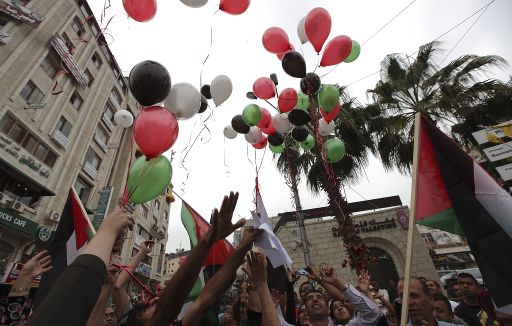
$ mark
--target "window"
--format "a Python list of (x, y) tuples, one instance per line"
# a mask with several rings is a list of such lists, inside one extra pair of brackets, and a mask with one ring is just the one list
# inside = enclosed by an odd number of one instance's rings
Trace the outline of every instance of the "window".
[(157, 200), (155, 200), (153, 207), (153, 216), (158, 217), (160, 209), (160, 202)]
[(108, 100), (105, 106), (105, 111), (103, 115), (103, 118), (105, 122), (108, 126), (110, 130), (112, 130), (114, 125), (115, 125), (114, 116), (116, 111), (113, 107), (111, 103)]
[(40, 65), (40, 66), (47, 75), (52, 79), (56, 76), (57, 73), (60, 69), (59, 61), (58, 60), (53, 53), (54, 52), (50, 52), (43, 60)]
[(97, 170), (99, 170), (99, 168), (101, 163), (101, 159), (91, 147), (89, 147), (87, 152), (85, 156), (85, 162), (89, 163), (89, 164)]
[(63, 33), (62, 36), (67, 48), (69, 53), (72, 54), (74, 54), (74, 47), (73, 43), (69, 37), (66, 33)]
[(112, 96), (116, 101), (120, 106), (122, 102), (122, 100), (121, 95), (119, 93), (114, 87), (111, 92)]
[(83, 105), (83, 100), (79, 94), (75, 91), (70, 98), (70, 100), (69, 100), (72, 106), (78, 111), (80, 110), (82, 103)]
[(85, 71), (85, 75), (88, 77), (89, 81), (87, 86), (90, 87), (92, 84), (94, 80), (94, 78), (91, 73), (87, 68)]
[[(144, 228), (139, 225), (137, 227), (137, 231), (138, 235), (142, 237), (143, 239), (148, 240), (153, 240), (153, 238), (149, 232), (144, 229)], [(143, 207), (142, 205), (141, 207)]]
[(86, 202), (91, 192), (91, 186), (80, 177), (77, 177), (76, 182), (75, 180), (74, 188), (78, 195), (82, 203)]
[(83, 34), (85, 31), (83, 26), (82, 23), (78, 17), (74, 17), (73, 21), (71, 24), (71, 25), (73, 29), (76, 33), (79, 36), (83, 35)]
[(430, 233), (425, 233), (420, 235), (422, 236), (422, 237), (427, 244), (436, 244), (436, 242), (432, 236), (432, 234)]
[(105, 130), (104, 128), (99, 125), (96, 128), (94, 136), (95, 141), (103, 148), (106, 149), (107, 143), (108, 143), (109, 135)]
[(154, 215), (152, 216), (153, 222), (155, 225), (158, 225), (158, 221), (157, 217), (155, 217)]
[(63, 135), (67, 137), (69, 136), (72, 125), (62, 116), (61, 116), (57, 124), (55, 129), (62, 133)]
[(142, 216), (147, 218), (149, 210), (148, 209), (146, 206), (141, 206), (141, 214)]
[(36, 191), (30, 187), (28, 183), (21, 182), (14, 178), (5, 171), (0, 170), (0, 191), (7, 194), (10, 198), (16, 198), (16, 200), (21, 202), (30, 207), (35, 207), (39, 202), (40, 198), (40, 194)]
[(32, 104), (38, 104), (43, 102), (45, 96), (43, 92), (35, 85), (33, 81), (29, 80), (25, 86), (23, 88), (20, 93), (20, 95), (27, 103)]
[(100, 58), (98, 53), (94, 53), (91, 59), (94, 65), (98, 70), (102, 64), (102, 60)]
[(58, 156), (45, 145), (28, 131), (26, 127), (9, 115), (7, 113), (0, 121), (1, 131), (21, 146), (34, 157), (48, 166), (53, 167)]

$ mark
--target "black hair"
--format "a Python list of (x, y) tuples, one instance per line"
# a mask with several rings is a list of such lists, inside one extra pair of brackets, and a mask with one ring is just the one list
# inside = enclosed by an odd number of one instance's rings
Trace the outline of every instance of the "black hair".
[(450, 313), (453, 313), (452, 307), (448, 298), (443, 295), (435, 293), (432, 297), (433, 301), (440, 301), (444, 302), (446, 306), (447, 306)]
[(472, 274), (463, 272), (457, 275), (457, 279), (460, 278), (467, 278), (472, 279), (475, 283), (475, 284), (479, 285), (478, 281), (476, 279)]

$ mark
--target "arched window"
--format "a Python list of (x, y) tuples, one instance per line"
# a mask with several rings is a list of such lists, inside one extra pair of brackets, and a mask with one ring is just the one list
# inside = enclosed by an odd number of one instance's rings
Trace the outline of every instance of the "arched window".
[(390, 255), (385, 251), (379, 248), (374, 247), (370, 247), (369, 252), (370, 262), (368, 266), (368, 270), (371, 275), (372, 280), (376, 281), (379, 287), (387, 290), (391, 298), (396, 298), (396, 286), (399, 280), (399, 276), (394, 262)]

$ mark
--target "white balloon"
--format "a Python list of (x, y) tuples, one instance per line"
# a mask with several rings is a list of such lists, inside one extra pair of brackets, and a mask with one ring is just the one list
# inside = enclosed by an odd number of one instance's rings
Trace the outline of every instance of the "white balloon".
[(280, 113), (282, 114), (277, 114), (273, 116), (272, 123), (276, 131), (283, 133), (287, 133), (288, 132), (292, 129), (293, 125), (289, 122), (287, 113)]
[(251, 144), (255, 144), (259, 142), (263, 136), (262, 132), (258, 127), (254, 126), (252, 126), (247, 134), (245, 134), (245, 140)]
[(223, 132), (225, 137), (229, 139), (233, 139), (237, 137), (238, 133), (233, 129), (231, 125), (227, 125), (224, 129)]
[(324, 118), (320, 118), (318, 122), (319, 126), (319, 134), (322, 136), (327, 136), (333, 133), (335, 129), (335, 125), (334, 121), (332, 121), (329, 123), (326, 122)]
[(300, 21), (297, 27), (297, 33), (302, 44), (304, 44), (308, 42), (309, 41), (307, 36), (305, 32), (305, 23), (306, 17), (303, 17)]
[(225, 102), (230, 96), (232, 92), (232, 83), (229, 77), (224, 75), (220, 75), (215, 77), (212, 82), (210, 86), (210, 90), (212, 98), (216, 106), (218, 106)]
[(114, 115), (114, 120), (116, 124), (123, 128), (127, 128), (131, 126), (133, 123), (133, 116), (129, 111), (125, 110), (118, 110)]
[(192, 85), (188, 83), (178, 83), (173, 85), (169, 94), (165, 101), (165, 108), (176, 115), (177, 118), (182, 120), (191, 118), (193, 116), (199, 111), (201, 103), (201, 95), (197, 89)]
[(209, 1), (207, 0), (181, 0), (182, 3), (190, 7), (194, 8), (198, 8), (203, 6)]

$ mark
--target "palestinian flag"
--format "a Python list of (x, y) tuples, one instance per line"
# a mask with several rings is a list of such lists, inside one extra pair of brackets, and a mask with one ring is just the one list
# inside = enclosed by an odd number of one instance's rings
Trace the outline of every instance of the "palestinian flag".
[(418, 153), (415, 223), (443, 230), (448, 232), (465, 236), (485, 282), (497, 307), (501, 308), (512, 304), (512, 226), (512, 198), (490, 175), (450, 138), (443, 133), (430, 122), (422, 117), (420, 125), (420, 135)]
[(55, 281), (69, 264), (71, 264), (74, 260), (83, 250), (95, 233), (95, 231), (75, 190), (71, 188), (66, 202), (50, 248), (48, 253), (51, 255), (53, 268), (49, 271), (43, 274), (41, 281), (34, 303), (35, 309), (41, 303)]
[[(234, 247), (224, 239), (216, 242), (213, 246), (203, 264), (203, 267), (180, 313), (179, 318), (182, 318), (192, 303), (196, 300), (207, 281), (215, 274), (234, 252)], [(189, 236), (191, 249), (195, 247), (199, 241), (206, 233), (210, 227), (210, 224), (195, 211), (189, 204), (182, 200), (181, 220)], [(217, 324), (216, 316), (213, 310), (209, 309), (206, 316), (210, 324)]]

